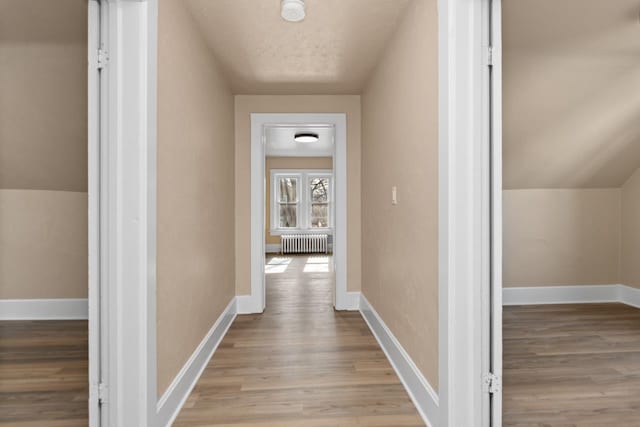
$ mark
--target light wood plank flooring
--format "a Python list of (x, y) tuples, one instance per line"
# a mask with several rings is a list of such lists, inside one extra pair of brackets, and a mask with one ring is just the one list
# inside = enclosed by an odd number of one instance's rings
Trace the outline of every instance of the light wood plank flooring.
[(355, 312), (334, 312), (331, 305), (333, 276), (327, 256), (296, 256), (292, 257), (270, 257), (267, 261), (267, 308), (264, 314), (239, 316), (230, 329), (186, 403), (174, 426), (292, 427), (383, 426), (403, 427), (424, 425), (406, 392), (359, 313)]
[(0, 426), (27, 427), (86, 427), (88, 423), (88, 335), (87, 321), (0, 321)]
[(640, 310), (621, 304), (574, 304), (566, 305), (522, 306), (504, 307), (504, 426), (532, 427), (536, 426), (555, 427), (623, 427), (640, 426)]

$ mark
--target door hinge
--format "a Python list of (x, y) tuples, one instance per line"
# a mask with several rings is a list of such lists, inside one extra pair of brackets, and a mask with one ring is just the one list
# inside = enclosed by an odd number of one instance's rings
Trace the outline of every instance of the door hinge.
[(103, 49), (98, 49), (97, 56), (97, 69), (102, 69), (109, 64), (109, 55), (107, 51)]
[(108, 387), (105, 383), (100, 383), (98, 386), (98, 402), (101, 406), (106, 404), (107, 403), (108, 391)]
[(497, 375), (492, 373), (484, 374), (483, 380), (483, 384), (485, 391), (491, 394), (498, 393), (501, 391), (501, 377)]
[(494, 65), (494, 50), (493, 46), (489, 46), (488, 48), (487, 55), (487, 63), (490, 67)]

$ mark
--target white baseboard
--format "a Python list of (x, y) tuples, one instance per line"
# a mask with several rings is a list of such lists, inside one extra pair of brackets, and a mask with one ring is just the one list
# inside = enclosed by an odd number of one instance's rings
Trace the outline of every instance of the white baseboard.
[(174, 421), (187, 399), (223, 338), (236, 317), (236, 298), (233, 298), (186, 363), (175, 378), (167, 390), (157, 403), (156, 426), (170, 426)]
[(236, 296), (237, 314), (250, 314), (263, 313), (264, 309), (261, 303), (257, 297), (250, 295), (243, 295), (241, 296)]
[(640, 289), (624, 285), (619, 285), (618, 292), (619, 301), (636, 308), (640, 308)]
[(84, 320), (88, 319), (88, 299), (7, 299), (5, 300), (0, 300), (0, 320)]
[[(265, 253), (271, 254), (275, 254), (280, 253), (281, 247), (282, 246), (278, 243), (279, 244), (265, 244)], [(333, 251), (333, 244), (331, 243), (329, 244), (328, 245), (328, 249), (330, 253)]]
[(265, 244), (265, 252), (268, 253), (279, 253), (281, 248), (281, 245), (279, 244)]
[(503, 288), (503, 305), (519, 305), (552, 304), (591, 303), (598, 303), (617, 302), (640, 308), (640, 289), (618, 284), (612, 284), (608, 285), (589, 285), (567, 286), (531, 287)]
[(341, 310), (352, 311), (356, 311), (360, 310), (361, 306), (361, 292), (347, 292), (344, 304), (344, 306), (339, 308)]
[(432, 427), (437, 427), (439, 415), (439, 399), (438, 395), (421, 373), (410, 357), (365, 297), (361, 295), (360, 310), (362, 315), (403, 384), (426, 425)]

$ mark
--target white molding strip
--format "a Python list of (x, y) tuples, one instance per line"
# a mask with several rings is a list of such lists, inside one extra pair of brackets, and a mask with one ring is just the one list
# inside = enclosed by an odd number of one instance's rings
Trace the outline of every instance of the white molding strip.
[(236, 314), (249, 314), (262, 313), (263, 309), (260, 297), (255, 295), (243, 295), (239, 296), (236, 296)]
[(626, 285), (618, 285), (618, 300), (623, 303), (636, 308), (640, 308), (640, 288), (631, 287)]
[(173, 423), (210, 360), (235, 318), (237, 313), (235, 296), (228, 305), (178, 374), (173, 381), (167, 390), (159, 400), (157, 404), (156, 426), (169, 426)]
[(351, 311), (357, 311), (361, 309), (361, 299), (362, 297), (361, 292), (347, 292), (346, 294), (344, 310)]
[[(274, 254), (280, 253), (281, 245), (278, 243), (274, 244), (265, 244), (265, 253), (272, 254), (276, 253)], [(329, 253), (332, 253), (333, 249), (333, 244), (329, 242), (328, 247)], [(309, 254), (312, 255), (314, 254)]]
[(432, 427), (438, 426), (439, 412), (439, 398), (437, 394), (381, 318), (365, 297), (361, 294), (360, 311), (367, 324), (402, 382), (410, 397), (427, 426)]
[(7, 299), (5, 300), (0, 300), (0, 320), (84, 320), (88, 319), (88, 299)]
[(565, 304), (580, 303), (596, 303), (617, 302), (640, 308), (640, 289), (620, 284), (612, 284), (608, 285), (592, 285), (556, 286), (503, 288), (503, 305)]
[(272, 254), (273, 253), (280, 253), (281, 245), (278, 243), (274, 244), (265, 244), (265, 252), (268, 253)]

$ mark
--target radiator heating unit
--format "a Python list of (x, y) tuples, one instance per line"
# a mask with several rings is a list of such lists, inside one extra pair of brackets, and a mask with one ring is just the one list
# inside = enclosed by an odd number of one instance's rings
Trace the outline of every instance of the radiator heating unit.
[(328, 253), (328, 234), (289, 234), (281, 236), (281, 252), (284, 254), (307, 253)]

